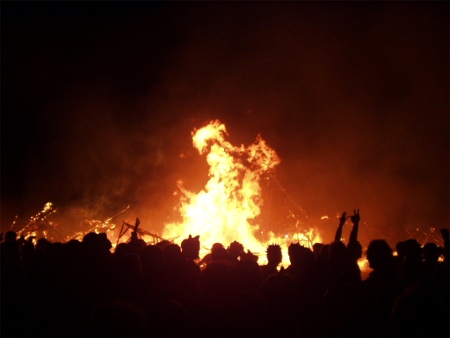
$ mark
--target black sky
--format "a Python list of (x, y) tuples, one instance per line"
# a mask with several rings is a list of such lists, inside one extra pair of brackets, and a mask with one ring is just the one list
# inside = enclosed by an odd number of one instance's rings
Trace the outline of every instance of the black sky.
[[(129, 204), (133, 207), (124, 218), (142, 217), (149, 230), (160, 230), (163, 223), (171, 217), (178, 198), (174, 195), (177, 179), (183, 179), (188, 188), (200, 189), (207, 179), (207, 166), (191, 145), (190, 132), (210, 120), (219, 119), (226, 124), (232, 143), (249, 145), (259, 133), (283, 160), (276, 172), (277, 180), (287, 193), (277, 191), (275, 182), (265, 204), (272, 214), (300, 206), (311, 221), (358, 207), (367, 226), (360, 231), (368, 239), (384, 237), (393, 243), (408, 236), (412, 228), (448, 227), (449, 214), (449, 2), (82, 2), (2, 2), (1, 210), (2, 232), (9, 227), (16, 214), (24, 221), (50, 200), (74, 223), (83, 218), (109, 217)], [(330, 223), (319, 224), (326, 240), (330, 240), (335, 228), (334, 218)]]

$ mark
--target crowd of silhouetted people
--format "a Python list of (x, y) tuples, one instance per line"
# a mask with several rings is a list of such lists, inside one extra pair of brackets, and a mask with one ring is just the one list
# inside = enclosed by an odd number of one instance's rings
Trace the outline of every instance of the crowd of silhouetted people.
[[(209, 254), (199, 259), (200, 237), (193, 234), (179, 245), (166, 241), (148, 245), (134, 232), (128, 242), (119, 244), (114, 248), (105, 233), (88, 232), (81, 241), (53, 242), (41, 237), (35, 243), (11, 231), (5, 233), (1, 243), (1, 335), (21, 337), (90, 337), (231, 336), (278, 337), (282, 336), (311, 337), (367, 336), (386, 337), (419, 337), (449, 336), (449, 230), (441, 229), (444, 246), (429, 242), (422, 245), (412, 238), (401, 241), (392, 249), (384, 239), (371, 240), (365, 253), (372, 271), (363, 281), (357, 261), (364, 253), (358, 240), (359, 209), (351, 216), (342, 213), (334, 241), (328, 244), (316, 243), (310, 248), (292, 242), (288, 248), (290, 266), (281, 268), (282, 255), (281, 246), (275, 243), (266, 247), (267, 264), (258, 265), (258, 257), (237, 242), (214, 244)], [(353, 226), (347, 245), (341, 239), (342, 229), (347, 219), (351, 219)]]

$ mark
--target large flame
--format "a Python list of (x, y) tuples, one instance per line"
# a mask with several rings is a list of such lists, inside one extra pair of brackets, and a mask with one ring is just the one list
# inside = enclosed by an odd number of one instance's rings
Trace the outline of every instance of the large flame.
[[(234, 241), (238, 241), (248, 250), (254, 253), (259, 253), (264, 261), (266, 245), (273, 242), (280, 243), (286, 243), (286, 238), (276, 238), (271, 232), (269, 241), (263, 243), (257, 240), (255, 236), (260, 227), (256, 222), (256, 218), (260, 214), (263, 203), (260, 181), (263, 176), (269, 174), (281, 161), (274, 150), (258, 135), (255, 142), (246, 148), (243, 144), (239, 147), (234, 146), (225, 140), (227, 132), (224, 124), (217, 120), (201, 128), (192, 132), (193, 145), (201, 155), (207, 154), (206, 159), (210, 167), (209, 172), (209, 179), (202, 191), (195, 193), (184, 188), (182, 182), (177, 182), (182, 194), (180, 210), (182, 222), (166, 224), (163, 234), (163, 238), (178, 238), (182, 240), (190, 235), (194, 236), (199, 235), (202, 246), (210, 249), (214, 243), (218, 242), (226, 246)], [(287, 258), (286, 252), (283, 256)]]

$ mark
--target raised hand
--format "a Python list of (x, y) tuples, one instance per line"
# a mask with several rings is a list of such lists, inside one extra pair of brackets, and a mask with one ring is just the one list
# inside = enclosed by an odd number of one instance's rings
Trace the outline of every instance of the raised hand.
[(360, 220), (360, 216), (359, 209), (354, 209), (354, 215), (350, 216), (350, 218), (353, 224), (358, 224)]
[(345, 211), (344, 211), (342, 215), (339, 219), (340, 220), (339, 225), (342, 226), (343, 226), (348, 218), (348, 217)]
[(354, 209), (354, 215), (350, 216), (351, 219), (353, 224), (353, 227), (350, 234), (349, 244), (355, 244), (357, 241), (358, 233), (360, 218), (360, 214), (359, 209)]
[(348, 217), (345, 211), (344, 211), (342, 215), (339, 219), (339, 225), (336, 231), (335, 238), (335, 242), (340, 242), (341, 240), (342, 234), (342, 230), (343, 226), (345, 223)]

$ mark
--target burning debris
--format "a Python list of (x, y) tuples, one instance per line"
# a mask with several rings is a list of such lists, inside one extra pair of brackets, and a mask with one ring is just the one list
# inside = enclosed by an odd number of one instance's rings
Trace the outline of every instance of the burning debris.
[[(47, 202), (42, 209), (34, 215), (30, 217), (28, 221), (20, 230), (16, 231), (18, 235), (25, 238), (32, 237), (42, 237), (46, 238), (49, 231), (55, 231), (55, 224), (47, 219), (50, 215), (54, 214), (58, 210), (54, 206), (52, 202)], [(18, 215), (11, 225), (10, 230), (14, 230), (14, 228), (17, 224)]]
[(106, 232), (106, 233), (114, 231), (117, 224), (110, 222), (115, 218), (124, 213), (128, 211), (131, 205), (128, 205), (125, 209), (110, 217), (103, 221), (97, 220), (85, 220), (84, 222), (85, 224), (84, 229), (89, 228), (86, 230), (77, 232), (72, 236), (67, 238), (67, 240), (75, 239), (82, 240), (84, 235), (90, 232), (95, 232), (97, 233), (102, 232)]

